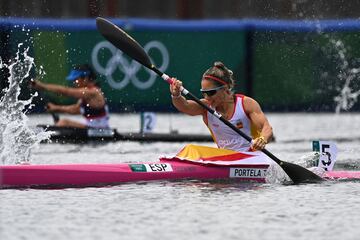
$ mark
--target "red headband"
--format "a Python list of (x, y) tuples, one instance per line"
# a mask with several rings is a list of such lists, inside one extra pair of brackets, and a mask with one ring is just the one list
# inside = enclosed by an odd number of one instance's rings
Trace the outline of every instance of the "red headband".
[(210, 75), (206, 75), (202, 78), (210, 79), (218, 82), (224, 85), (228, 85), (228, 83), (221, 79)]

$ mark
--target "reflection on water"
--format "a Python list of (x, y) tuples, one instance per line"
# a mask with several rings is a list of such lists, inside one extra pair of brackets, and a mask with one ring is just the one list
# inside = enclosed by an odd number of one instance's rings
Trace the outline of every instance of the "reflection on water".
[(240, 191), (259, 190), (264, 188), (265, 184), (261, 183), (253, 182), (242, 182), (231, 180), (184, 180), (180, 181), (166, 181), (162, 184), (169, 186), (179, 188), (194, 188), (201, 191), (211, 193), (216, 192), (222, 194), (230, 193), (233, 191)]

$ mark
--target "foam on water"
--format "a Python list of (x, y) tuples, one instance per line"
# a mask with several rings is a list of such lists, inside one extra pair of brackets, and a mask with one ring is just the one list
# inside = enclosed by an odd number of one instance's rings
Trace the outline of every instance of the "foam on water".
[(28, 109), (32, 107), (31, 102), (33, 97), (38, 96), (36, 94), (26, 100), (19, 100), (19, 96), (21, 91), (20, 86), (24, 79), (29, 78), (29, 73), (34, 64), (34, 58), (27, 55), (28, 49), (20, 51), (22, 44), (19, 44), (16, 57), (12, 63), (3, 63), (0, 58), (0, 68), (8, 68), (10, 76), (8, 78), (9, 87), (3, 90), (3, 95), (0, 101), (0, 163), (4, 164), (25, 163), (29, 162), (31, 149), (37, 146), (39, 142), (49, 137), (50, 134), (32, 129), (28, 126), (28, 118), (25, 114)]

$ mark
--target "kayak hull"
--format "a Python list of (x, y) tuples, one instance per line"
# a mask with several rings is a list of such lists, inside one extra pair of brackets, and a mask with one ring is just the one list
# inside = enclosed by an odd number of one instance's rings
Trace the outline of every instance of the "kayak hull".
[(131, 163), (109, 164), (73, 164), (51, 165), (18, 165), (0, 166), (0, 188), (50, 187), (75, 187), (94, 186), (115, 185), (121, 183), (145, 181), (166, 180), (196, 179), (200, 180), (223, 179), (232, 179), (240, 181), (246, 181), (265, 182), (265, 175), (268, 165), (259, 165), (223, 166), (212, 166), (176, 161), (162, 161), (150, 163)]
[[(218, 166), (201, 164), (182, 161), (162, 161), (157, 162), (135, 163), (103, 164), (72, 164), (50, 165), (14, 165), (0, 166), (0, 188), (54, 188), (77, 187), (100, 186), (112, 185), (135, 182), (163, 180), (180, 180), (184, 179), (205, 180), (230, 180), (250, 182), (266, 182), (266, 172), (269, 165), (250, 165), (228, 166)], [(324, 173), (323, 178), (327, 179), (342, 180), (360, 180), (360, 171), (332, 171)]]

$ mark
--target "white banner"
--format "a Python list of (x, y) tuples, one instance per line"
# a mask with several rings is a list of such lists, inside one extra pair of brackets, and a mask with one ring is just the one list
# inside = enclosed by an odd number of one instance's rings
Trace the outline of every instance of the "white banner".
[(338, 150), (335, 143), (334, 142), (326, 141), (315, 141), (316, 148), (313, 150), (321, 152), (320, 153), (318, 167), (325, 169), (327, 171), (331, 171), (333, 168), (336, 161)]
[(156, 114), (152, 112), (142, 112), (141, 115), (141, 132), (144, 133), (148, 133), (153, 131), (156, 125)]

